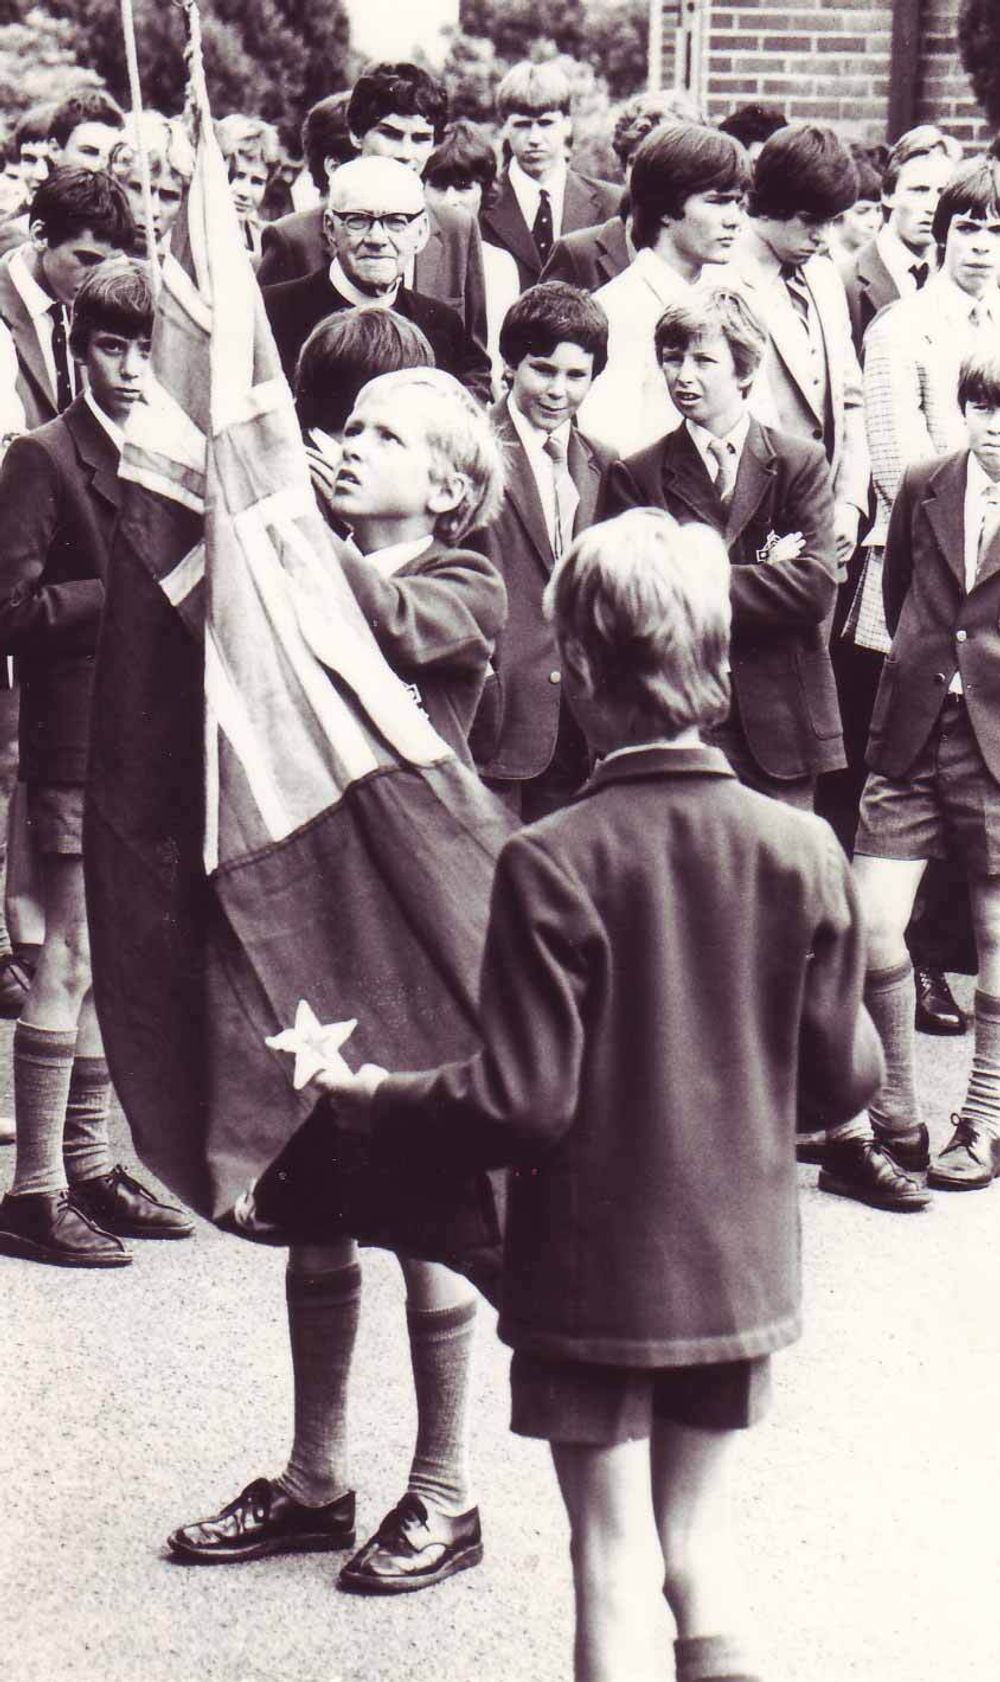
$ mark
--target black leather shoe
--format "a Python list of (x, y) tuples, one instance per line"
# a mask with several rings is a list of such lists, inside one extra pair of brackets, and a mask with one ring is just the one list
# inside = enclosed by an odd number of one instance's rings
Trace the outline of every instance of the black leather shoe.
[(110, 1172), (73, 1184), (70, 1195), (75, 1206), (109, 1232), (136, 1239), (179, 1239), (191, 1237), (195, 1226), (181, 1210), (158, 1199), (118, 1164)]
[(86, 1267), (115, 1267), (128, 1265), (133, 1257), (118, 1238), (102, 1230), (98, 1223), (76, 1208), (65, 1189), (56, 1193), (31, 1193), (5, 1196), (0, 1204), (0, 1253), (61, 1266)]
[(451, 1575), (479, 1564), (484, 1556), (478, 1507), (453, 1518), (429, 1511), (419, 1496), (408, 1491), (384, 1519), (375, 1533), (343, 1568), (338, 1579), (340, 1588), (353, 1592), (390, 1594), (415, 1591), (436, 1584)]
[(827, 1129), (796, 1133), (796, 1159), (799, 1163), (812, 1164), (822, 1164), (825, 1160), (828, 1136)]
[(25, 1002), (31, 985), (29, 976), (16, 957), (10, 955), (0, 960), (0, 1018), (11, 1020), (20, 1017)]
[(916, 991), (915, 1026), (918, 1031), (933, 1035), (961, 1035), (967, 1031), (967, 1019), (953, 997), (944, 974), (941, 970), (916, 965), (914, 971)]
[(269, 1479), (257, 1478), (215, 1516), (180, 1528), (168, 1537), (168, 1547), (177, 1558), (191, 1563), (233, 1563), (283, 1553), (345, 1550), (355, 1546), (355, 1494), (351, 1490), (333, 1502), (315, 1509), (300, 1504)]
[(907, 1212), (922, 1209), (931, 1201), (930, 1194), (914, 1180), (905, 1175), (879, 1139), (850, 1139), (830, 1141), (827, 1147), (825, 1162), (817, 1180), (821, 1190), (856, 1200), (874, 1207), (890, 1211)]
[(907, 1175), (923, 1174), (928, 1169), (930, 1157), (928, 1128), (922, 1124), (913, 1130), (912, 1136), (893, 1134), (884, 1131), (876, 1126), (874, 1130), (879, 1143), (883, 1149)]
[(977, 1128), (972, 1121), (958, 1115), (951, 1117), (955, 1127), (952, 1137), (935, 1158), (928, 1172), (928, 1183), (942, 1190), (958, 1191), (987, 1188), (1000, 1173), (1000, 1140), (984, 1129)]

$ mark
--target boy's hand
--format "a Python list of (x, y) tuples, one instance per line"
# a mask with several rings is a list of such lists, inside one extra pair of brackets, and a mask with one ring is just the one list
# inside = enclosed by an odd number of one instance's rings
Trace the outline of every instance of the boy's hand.
[(804, 552), (805, 542), (802, 532), (796, 531), (768, 541), (763, 557), (764, 564), (771, 564), (787, 562), (798, 558)]
[(339, 1066), (320, 1069), (311, 1079), (309, 1086), (318, 1093), (334, 1100), (337, 1126), (347, 1133), (366, 1135), (370, 1132), (370, 1101), (380, 1085), (387, 1077), (388, 1071), (372, 1064), (365, 1064), (355, 1074), (341, 1061)]

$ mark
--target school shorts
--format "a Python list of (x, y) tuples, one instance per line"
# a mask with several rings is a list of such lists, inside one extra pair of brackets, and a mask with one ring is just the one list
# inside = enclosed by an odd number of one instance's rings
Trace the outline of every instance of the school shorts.
[(570, 1362), (515, 1350), (511, 1364), (511, 1430), (517, 1434), (555, 1442), (605, 1446), (650, 1436), (656, 1420), (709, 1430), (740, 1430), (755, 1424), (768, 1411), (771, 1383), (770, 1356), (699, 1366), (635, 1369)]
[(962, 696), (948, 696), (936, 725), (905, 779), (894, 780), (874, 771), (868, 774), (861, 801), (854, 852), (888, 859), (927, 860), (955, 854), (973, 879), (1000, 874), (1000, 785), (985, 765)]
[(51, 784), (29, 784), (27, 788), (27, 809), (28, 831), (32, 848), (37, 854), (45, 856), (57, 855), (82, 858), (84, 787), (77, 785)]

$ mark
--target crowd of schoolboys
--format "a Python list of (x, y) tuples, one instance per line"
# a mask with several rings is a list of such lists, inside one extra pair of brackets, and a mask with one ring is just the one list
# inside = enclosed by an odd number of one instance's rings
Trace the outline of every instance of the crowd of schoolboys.
[[(504, 164), (474, 124), (449, 123), (444, 89), (414, 64), (379, 64), (310, 112), (302, 134), (309, 178), (289, 198), (270, 125), (237, 115), (217, 124), (243, 236), (295, 399), (318, 500), (340, 541), (344, 571), (383, 651), (449, 746), (520, 820), (498, 866), (481, 979), (482, 1051), (441, 1071), (317, 1076), (316, 1100), (400, 1165), (439, 1154), (512, 1169), (499, 1333), (512, 1347), (513, 1429), (549, 1440), (572, 1534), (578, 1682), (635, 1682), (637, 1633), (661, 1591), (675, 1619), (680, 1682), (753, 1682), (720, 1558), (720, 1478), (734, 1439), (765, 1407), (769, 1358), (800, 1326), (795, 1157), (819, 1161), (821, 1188), (891, 1212), (925, 1208), (930, 1191), (984, 1188), (1000, 1173), (1000, 473), (1000, 165), (923, 126), (879, 152), (753, 106), (712, 127), (674, 95), (630, 101), (614, 131), (624, 189), (573, 170), (570, 84), (553, 64), (518, 64), (497, 91)], [(166, 251), (192, 159), (184, 124), (151, 114), (139, 126), (90, 91), (21, 120), (6, 167), (0, 265), (0, 651), (16, 658), (17, 685), (4, 692), (3, 805), (18, 782), (45, 922), (28, 970), (0, 922), (0, 1007), (19, 1018), (14, 1040), (15, 1173), (0, 1207), (0, 1253), (67, 1266), (126, 1266), (126, 1238), (187, 1238), (191, 1222), (111, 1158), (110, 1086), (91, 994), (82, 858), (89, 696), (116, 508), (123, 427), (142, 395), (154, 312), (144, 242)], [(347, 1402), (362, 1283), (355, 1244), (290, 1245), (286, 1292), (295, 1387), (294, 1440), (286, 1469), (169, 1538), (174, 1557), (204, 1564), (355, 1547), (355, 1496), (347, 1460)], [(475, 1291), (441, 1264), (402, 1256), (418, 1430), (404, 1494), (339, 1573), (344, 1589), (393, 1594), (436, 1584), (484, 1557), (466, 1447)], [(949, 1138), (933, 1155), (914, 1080), (914, 1032), (965, 1030), (941, 971), (957, 881), (969, 896), (978, 972), (971, 1079)], [(141, 230), (140, 139), (152, 163), (153, 228)]]

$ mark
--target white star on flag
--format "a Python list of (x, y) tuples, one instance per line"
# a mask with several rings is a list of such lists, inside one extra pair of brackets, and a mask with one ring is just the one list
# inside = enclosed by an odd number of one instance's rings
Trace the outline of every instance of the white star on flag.
[(340, 1070), (350, 1076), (351, 1072), (339, 1050), (357, 1027), (357, 1018), (322, 1026), (307, 1001), (299, 1000), (294, 1025), (266, 1038), (265, 1043), (269, 1048), (295, 1055), (293, 1086), (298, 1091), (322, 1069)]

